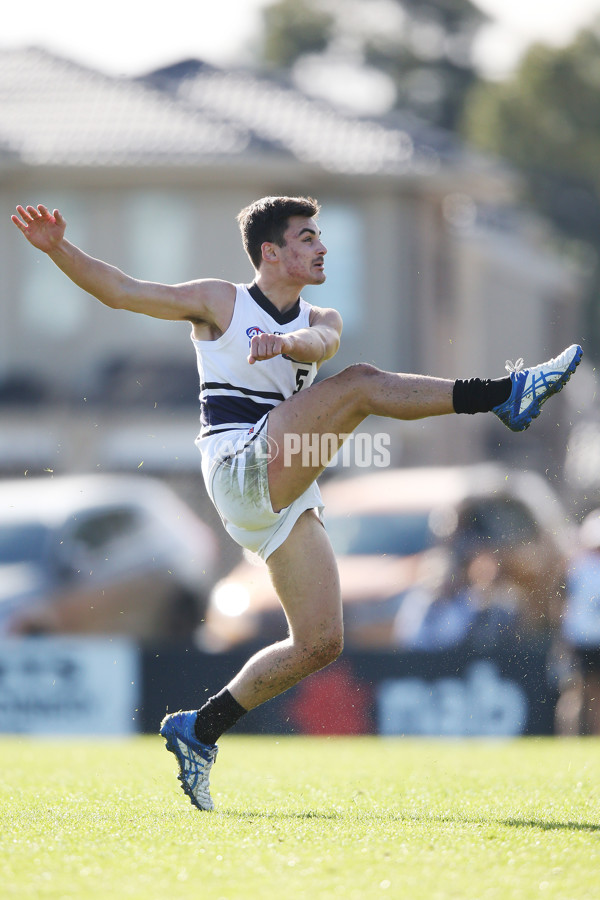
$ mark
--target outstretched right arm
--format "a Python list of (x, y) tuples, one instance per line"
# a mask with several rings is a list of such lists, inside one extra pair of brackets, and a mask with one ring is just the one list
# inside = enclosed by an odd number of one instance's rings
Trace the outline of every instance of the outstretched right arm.
[(46, 253), (61, 270), (78, 286), (111, 308), (128, 310), (163, 319), (213, 323), (220, 298), (228, 296), (232, 289), (230, 283), (211, 279), (207, 279), (176, 285), (167, 285), (139, 280), (127, 275), (117, 268), (90, 256), (65, 239), (66, 222), (57, 209), (52, 213), (42, 204), (37, 206), (17, 207), (18, 216), (12, 215), (12, 221), (33, 246)]

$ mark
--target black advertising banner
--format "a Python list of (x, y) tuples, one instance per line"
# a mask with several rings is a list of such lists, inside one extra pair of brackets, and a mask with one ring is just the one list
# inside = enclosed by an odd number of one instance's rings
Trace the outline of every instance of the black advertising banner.
[[(366, 734), (440, 736), (505, 736), (553, 734), (557, 686), (549, 659), (549, 648), (542, 643), (519, 642), (482, 650), (463, 647), (442, 653), (370, 652), (346, 651), (336, 663), (302, 681), (299, 685), (244, 717), (236, 727), (236, 732), (286, 734)], [(142, 654), (143, 699), (140, 714), (142, 731), (156, 732), (165, 711), (194, 708), (228, 682), (254, 651), (210, 655), (189, 647), (178, 648), (170, 646), (145, 649)]]

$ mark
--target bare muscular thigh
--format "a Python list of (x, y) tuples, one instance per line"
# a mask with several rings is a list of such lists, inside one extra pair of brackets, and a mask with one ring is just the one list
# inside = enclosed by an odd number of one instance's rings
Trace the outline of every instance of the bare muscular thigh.
[[(346, 436), (358, 426), (365, 416), (357, 407), (356, 398), (343, 387), (341, 376), (333, 376), (287, 399), (268, 414), (268, 432), (271, 455), (268, 465), (269, 489), (273, 508), (276, 512), (287, 506), (303, 493), (320, 474), (338, 450)], [(322, 435), (333, 436), (331, 440), (321, 441)]]

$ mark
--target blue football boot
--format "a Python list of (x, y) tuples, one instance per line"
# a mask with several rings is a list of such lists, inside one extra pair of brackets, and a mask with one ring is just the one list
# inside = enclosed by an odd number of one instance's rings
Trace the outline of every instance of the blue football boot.
[(543, 404), (552, 396), (560, 391), (568, 381), (581, 360), (583, 352), (579, 345), (573, 344), (562, 352), (559, 356), (532, 368), (523, 368), (523, 359), (518, 360), (516, 364), (508, 362), (506, 366), (512, 382), (512, 390), (509, 398), (492, 410), (509, 429), (516, 432), (524, 431), (540, 413)]
[(196, 738), (194, 727), (198, 711), (181, 711), (165, 716), (161, 724), (160, 733), (166, 740), (166, 748), (176, 756), (179, 766), (178, 778), (184, 791), (190, 799), (192, 804), (201, 810), (211, 811), (215, 806), (210, 795), (209, 776), (218, 751), (217, 745), (205, 745)]

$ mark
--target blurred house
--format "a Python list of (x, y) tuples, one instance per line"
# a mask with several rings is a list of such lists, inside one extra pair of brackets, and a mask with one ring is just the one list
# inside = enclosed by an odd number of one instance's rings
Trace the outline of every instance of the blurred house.
[[(321, 223), (328, 250), (326, 287), (305, 292), (307, 300), (341, 309), (345, 322), (343, 347), (327, 372), (362, 359), (386, 368), (449, 377), (502, 376), (506, 356), (538, 363), (578, 338), (578, 279), (546, 246), (543, 227), (513, 208), (516, 178), (501, 162), (475, 154), (452, 137), (408, 118), (368, 119), (345, 114), (285, 84), (243, 71), (223, 71), (193, 60), (136, 79), (109, 77), (38, 49), (0, 51), (0, 264), (3, 279), (0, 312), (0, 472), (46, 467), (62, 470), (145, 466), (150, 469), (195, 467), (196, 385), (188, 326), (107, 310), (68, 282), (43, 255), (31, 249), (9, 222), (15, 203), (39, 203), (60, 208), (69, 223), (68, 237), (84, 249), (142, 279), (180, 282), (209, 275), (247, 282), (253, 276), (240, 244), (235, 217), (241, 206), (266, 193), (310, 193), (323, 203)], [(522, 446), (491, 415), (411, 424), (386, 423), (395, 438), (393, 463), (469, 462), (488, 455), (490, 445), (508, 457), (523, 453)], [(528, 466), (560, 458), (562, 433), (555, 425), (567, 412), (562, 398), (528, 438)]]

